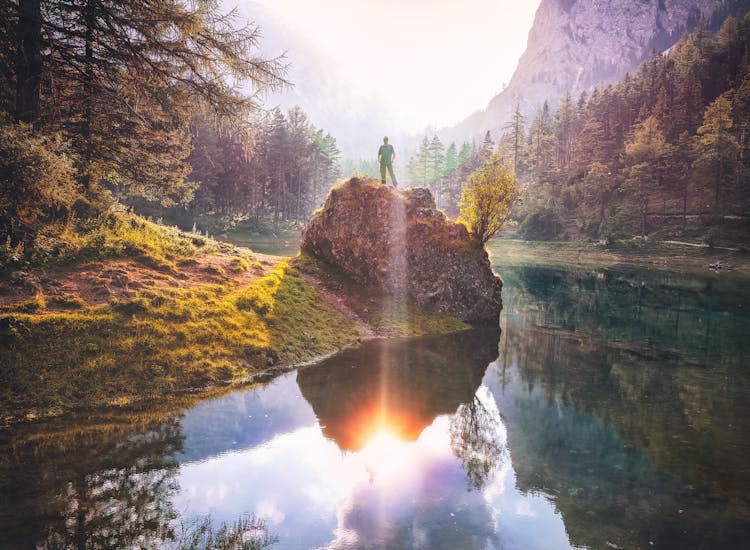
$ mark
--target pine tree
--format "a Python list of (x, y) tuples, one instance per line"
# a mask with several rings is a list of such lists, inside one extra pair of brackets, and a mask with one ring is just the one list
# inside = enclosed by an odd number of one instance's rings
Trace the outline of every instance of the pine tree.
[(518, 103), (512, 117), (508, 124), (506, 124), (505, 129), (509, 130), (510, 136), (510, 140), (512, 144), (512, 166), (515, 174), (518, 176), (523, 145), (525, 138), (525, 127), (526, 119), (520, 111), (520, 103)]
[(470, 160), (473, 155), (473, 150), (472, 145), (465, 141), (461, 145), (458, 155), (458, 164), (459, 166), (466, 163)]
[(430, 179), (433, 181), (437, 181), (442, 177), (444, 172), (445, 158), (444, 152), (445, 150), (444, 145), (437, 135), (434, 135), (428, 147), (430, 166)]
[(703, 124), (698, 128), (695, 140), (695, 148), (696, 158), (694, 166), (699, 174), (712, 184), (714, 193), (713, 202), (714, 215), (719, 216), (722, 210), (722, 200), (724, 191), (733, 183), (735, 174), (739, 167), (739, 144), (732, 132), (733, 127), (732, 106), (727, 93), (718, 98), (706, 108), (703, 119)]
[(654, 116), (650, 116), (640, 124), (636, 125), (635, 130), (625, 146), (625, 154), (629, 164), (626, 179), (626, 186), (639, 206), (641, 218), (641, 237), (647, 237), (647, 218), (649, 202), (655, 191), (660, 191), (665, 168), (665, 161), (669, 153), (669, 146), (657, 120)]
[(444, 145), (436, 134), (431, 141), (429, 146), (430, 172), (430, 178), (432, 183), (431, 188), (438, 208), (442, 206), (442, 180), (444, 173), (445, 156), (444, 155)]
[(455, 142), (451, 142), (446, 150), (445, 158), (444, 173), (447, 177), (448, 176), (452, 175), (456, 170), (458, 166), (458, 155), (457, 148)]
[(529, 138), (530, 142), (530, 161), (532, 174), (532, 178), (538, 182), (542, 180), (544, 175), (551, 167), (553, 162), (554, 144), (554, 139), (552, 125), (552, 118), (549, 109), (548, 103), (545, 101), (542, 107), (532, 122)]
[(555, 132), (557, 143), (557, 166), (564, 170), (568, 168), (571, 159), (571, 155), (573, 147), (573, 142), (575, 118), (575, 108), (569, 91), (564, 97), (557, 110), (555, 116)]
[(421, 142), (419, 150), (417, 154), (417, 163), (419, 168), (420, 178), (424, 186), (428, 185), (430, 175), (429, 171), (431, 163), (430, 154), (430, 141), (425, 135), (422, 142)]

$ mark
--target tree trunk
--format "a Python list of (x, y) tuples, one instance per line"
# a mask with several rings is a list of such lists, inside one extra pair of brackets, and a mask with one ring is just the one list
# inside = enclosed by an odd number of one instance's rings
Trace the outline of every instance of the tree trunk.
[(297, 172), (297, 195), (296, 208), (295, 221), (295, 225), (298, 226), (300, 221), (301, 196), (301, 172), (299, 169)]
[(40, 89), (42, 70), (42, 53), (41, 14), (40, 0), (19, 0), (18, 9), (18, 14), (16, 72), (16, 95), (15, 116), (17, 121), (35, 124), (40, 117)]
[(683, 225), (682, 229), (683, 237), (686, 233), (687, 212), (688, 198), (688, 181), (686, 180), (684, 184), (683, 191)]
[(720, 197), (720, 193), (723, 174), (723, 168), (721, 159), (718, 160), (717, 167), (717, 171), (715, 185), (714, 210), (714, 215), (718, 218), (720, 211), (719, 205)]
[(94, 73), (94, 56), (93, 52), (94, 42), (95, 9), (93, 0), (88, 0), (84, 8), (85, 32), (85, 40), (84, 97), (84, 118), (81, 131), (84, 144), (84, 154), (83, 183), (87, 189), (91, 189), (96, 185), (93, 167), (93, 136), (92, 128), (93, 108), (92, 104), (94, 93), (93, 89)]

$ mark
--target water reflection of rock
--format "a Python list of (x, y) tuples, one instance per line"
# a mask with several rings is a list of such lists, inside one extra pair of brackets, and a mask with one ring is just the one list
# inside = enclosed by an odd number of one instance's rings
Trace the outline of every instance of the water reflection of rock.
[(701, 302), (718, 303), (710, 297), (694, 295), (688, 308), (686, 298), (669, 307), (674, 290), (641, 292), (620, 292), (624, 282), (615, 281), (616, 290), (608, 292), (606, 280), (593, 282), (584, 278), (575, 286), (562, 276), (546, 278), (549, 289), (537, 291), (535, 287), (545, 280), (536, 272), (519, 287), (511, 286), (508, 303), (513, 313), (505, 319), (498, 370), (484, 380), (491, 388), (506, 421), (513, 464), (521, 490), (550, 494), (563, 516), (573, 544), (600, 548), (612, 543), (624, 547), (688, 547), (741, 547), (750, 530), (750, 500), (745, 489), (750, 485), (750, 468), (747, 464), (750, 405), (747, 398), (748, 376), (739, 358), (746, 356), (747, 344), (735, 336), (744, 321), (698, 307)]
[(412, 441), (440, 414), (453, 414), (463, 404), (472, 402), (488, 364), (497, 358), (499, 330), (490, 328), (471, 330), (447, 336), (421, 338), (398, 341), (372, 341), (357, 349), (346, 351), (298, 374), (298, 383), (304, 397), (312, 406), (320, 422), (325, 435), (336, 442), (342, 450), (359, 450), (379, 427), (384, 426), (403, 440)]

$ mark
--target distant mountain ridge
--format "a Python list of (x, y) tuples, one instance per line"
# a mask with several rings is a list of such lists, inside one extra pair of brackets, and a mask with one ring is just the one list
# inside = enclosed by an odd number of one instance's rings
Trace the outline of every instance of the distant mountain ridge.
[(447, 141), (479, 137), (489, 129), (496, 139), (518, 104), (523, 114), (530, 118), (547, 99), (553, 107), (568, 90), (576, 95), (602, 82), (610, 82), (621, 78), (650, 56), (653, 50), (662, 51), (669, 49), (687, 32), (694, 30), (702, 18), (710, 29), (717, 28), (728, 15), (740, 16), (750, 10), (750, 0), (542, 0), (529, 33), (527, 47), (508, 86), (490, 101), (485, 110), (475, 112), (459, 124), (442, 130), (439, 134)]

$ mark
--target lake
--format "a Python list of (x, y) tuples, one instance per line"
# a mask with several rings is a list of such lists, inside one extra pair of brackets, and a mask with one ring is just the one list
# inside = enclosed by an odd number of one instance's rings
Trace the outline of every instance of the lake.
[(697, 275), (632, 270), (584, 270), (497, 266), (505, 281), (501, 329), (477, 329), (446, 336), (371, 342), (257, 387), (206, 400), (181, 410), (79, 415), (71, 419), (15, 428), (0, 435), (0, 547), (168, 547), (197, 526), (230, 524), (252, 515), (263, 520), (263, 532), (276, 540), (273, 548), (682, 548), (743, 548), (750, 534), (750, 281), (729, 273)]

